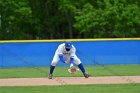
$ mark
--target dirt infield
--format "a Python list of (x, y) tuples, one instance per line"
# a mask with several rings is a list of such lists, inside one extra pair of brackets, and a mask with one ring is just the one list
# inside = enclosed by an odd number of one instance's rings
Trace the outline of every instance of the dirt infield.
[(53, 79), (43, 78), (14, 78), (0, 79), (0, 86), (32, 86), (47, 85), (68, 85), (83, 84), (121, 84), (130, 83), (134, 84), (136, 83), (140, 83), (140, 76), (106, 76), (102, 77), (92, 77), (88, 78), (80, 77), (54, 77)]

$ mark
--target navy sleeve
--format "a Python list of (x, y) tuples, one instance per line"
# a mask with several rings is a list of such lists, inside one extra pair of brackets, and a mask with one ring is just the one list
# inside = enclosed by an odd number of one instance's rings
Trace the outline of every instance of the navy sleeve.
[(65, 61), (63, 57), (63, 55), (59, 55), (60, 60), (64, 63), (65, 63)]
[(70, 64), (73, 64), (74, 60), (74, 58), (72, 57), (70, 57)]

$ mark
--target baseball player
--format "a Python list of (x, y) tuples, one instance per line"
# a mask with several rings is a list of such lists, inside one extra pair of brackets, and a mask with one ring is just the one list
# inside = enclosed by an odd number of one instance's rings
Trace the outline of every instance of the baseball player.
[(86, 71), (82, 63), (78, 57), (76, 56), (75, 51), (76, 53), (76, 49), (73, 44), (69, 41), (64, 43), (63, 43), (59, 45), (56, 51), (52, 61), (51, 63), (49, 76), (47, 77), (50, 79), (52, 79), (53, 73), (54, 70), (56, 65), (59, 60), (66, 64), (70, 63), (70, 67), (74, 66), (73, 65), (74, 62), (77, 66), (78, 65), (79, 68), (82, 72), (85, 78), (88, 78), (89, 76), (89, 75)]

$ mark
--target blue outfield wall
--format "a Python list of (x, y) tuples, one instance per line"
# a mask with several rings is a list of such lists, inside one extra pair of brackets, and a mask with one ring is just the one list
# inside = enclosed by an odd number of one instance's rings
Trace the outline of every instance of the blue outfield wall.
[[(140, 64), (140, 40), (113, 40), (89, 41), (77, 41), (79, 40), (75, 41), (77, 42), (73, 41), (73, 45), (76, 47), (77, 51), (76, 53), (79, 58), (80, 58), (84, 65), (101, 65), (120, 64)], [(64, 43), (62, 42), (55, 41), (53, 42), (28, 42), (24, 41), (26, 42), (8, 42), (0, 43), (0, 68), (7, 67), (11, 67), (30, 66), (50, 66), (51, 61), (56, 50), (59, 44)], [(57, 66), (58, 65), (61, 66), (68, 65), (70, 64), (65, 64), (61, 62), (58, 62)]]

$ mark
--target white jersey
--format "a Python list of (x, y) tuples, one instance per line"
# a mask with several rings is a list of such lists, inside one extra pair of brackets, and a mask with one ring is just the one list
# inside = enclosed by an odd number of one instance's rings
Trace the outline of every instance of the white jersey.
[(70, 51), (66, 51), (65, 47), (65, 43), (63, 43), (59, 45), (55, 53), (57, 55), (62, 55), (67, 58), (70, 57), (74, 57), (75, 55), (76, 50), (74, 46), (72, 44), (72, 49), (71, 47)]
[[(55, 66), (59, 60), (60, 60), (59, 55), (63, 55), (63, 57), (67, 57), (65, 58), (70, 59), (70, 57), (74, 58), (74, 63), (78, 65), (79, 64), (81, 63), (80, 59), (76, 56), (75, 51), (76, 53), (76, 49), (72, 44), (72, 49), (71, 47), (70, 51), (66, 51), (65, 47), (65, 43), (63, 43), (59, 45), (56, 51), (51, 64), (53, 66)], [(73, 65), (72, 63), (71, 67)]]

